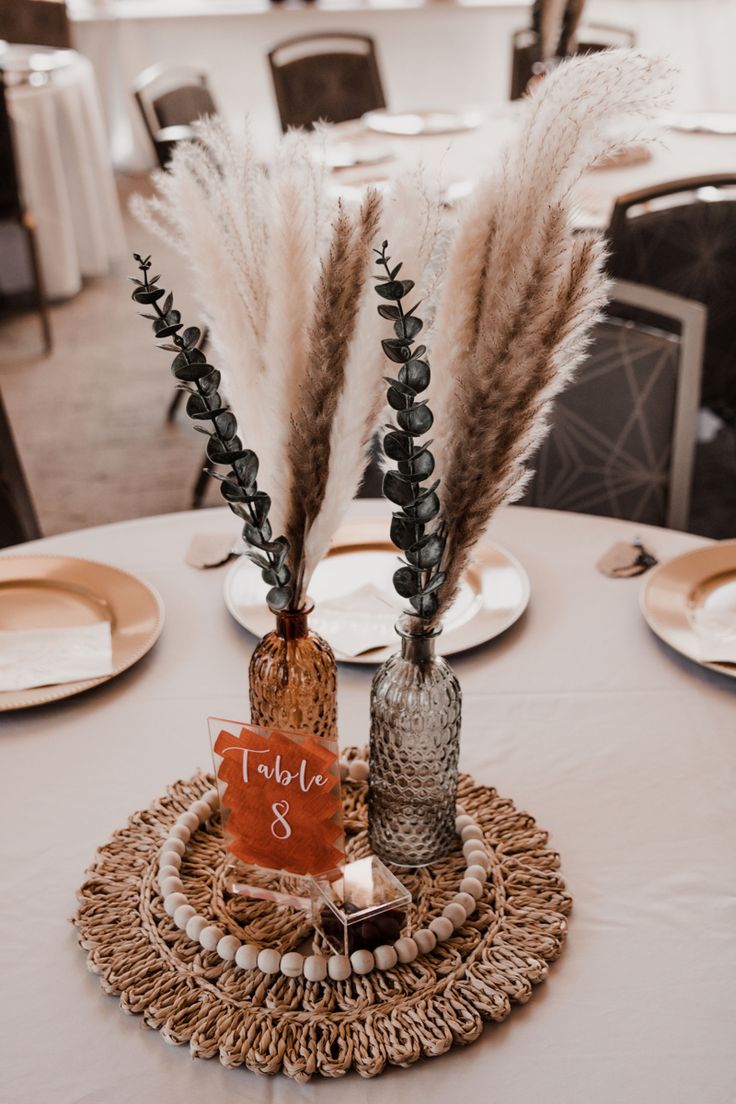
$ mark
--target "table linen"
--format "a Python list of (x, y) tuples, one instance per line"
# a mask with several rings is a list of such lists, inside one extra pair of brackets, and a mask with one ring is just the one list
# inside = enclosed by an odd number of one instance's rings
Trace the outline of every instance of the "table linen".
[[(355, 1077), (306, 1085), (226, 1071), (216, 1062), (192, 1062), (101, 993), (65, 920), (74, 911), (74, 893), (97, 846), (173, 781), (209, 764), (206, 716), (247, 717), (247, 660), (255, 642), (228, 616), (222, 600), (223, 570), (198, 571), (183, 562), (194, 533), (238, 531), (235, 519), (223, 509), (145, 519), (37, 541), (36, 550), (105, 560), (136, 573), (161, 590), (168, 620), (158, 645), (129, 673), (66, 703), (7, 716), (1, 721), (3, 915), (4, 991), (7, 1010), (3, 1090), (12, 1101), (165, 1104), (186, 1100), (375, 1102), (400, 1096), (406, 1104), (460, 1097), (469, 1104), (542, 1100), (567, 1104), (731, 1103), (736, 1095), (735, 1027), (736, 930), (736, 685), (685, 660), (660, 643), (643, 623), (637, 601), (642, 579), (609, 579), (596, 570), (595, 562), (614, 540), (640, 538), (660, 561), (706, 543), (694, 536), (600, 518), (512, 507), (499, 511), (488, 535), (517, 555), (530, 575), (532, 596), (526, 615), (493, 643), (451, 660), (465, 694), (460, 767), (511, 797), (550, 831), (574, 905), (567, 947), (542, 988), (503, 1025), (489, 1027), (475, 1045), (365, 1083)], [(367, 742), (371, 668), (340, 666), (339, 725), (342, 746)], [(384, 503), (361, 502), (353, 516), (388, 514)]]
[[(83, 278), (103, 277), (125, 254), (125, 242), (117, 193), (91, 61), (77, 54), (67, 66), (51, 71), (45, 84), (14, 84), (7, 89), (8, 108), (12, 120), (21, 187), (26, 206), (36, 223), (40, 262), (49, 300), (69, 298), (80, 290)], [(18, 290), (27, 284), (28, 274), (21, 259), (0, 274), (0, 289), (7, 291)], [(11, 256), (13, 248), (7, 228), (3, 228), (3, 240)]]

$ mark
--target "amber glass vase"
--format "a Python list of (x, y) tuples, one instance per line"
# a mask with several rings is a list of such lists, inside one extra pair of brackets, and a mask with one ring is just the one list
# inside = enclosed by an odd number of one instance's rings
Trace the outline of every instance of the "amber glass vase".
[(461, 711), (461, 688), (447, 661), (435, 654), (435, 643), (441, 629), (426, 629), (419, 621), (405, 621), (396, 626), (401, 639), (401, 651), (388, 659), (375, 674), (371, 690), (370, 769), (368, 802), (369, 818), (369, 839), (373, 852), (385, 861), (402, 866), (427, 866), (454, 847)]
[(336, 738), (336, 693), (337, 673), (334, 655), (328, 643), (308, 627), (308, 618), (313, 609), (312, 604), (300, 611), (275, 611), (276, 627), (260, 640), (251, 658), (249, 674), (251, 724), (301, 731), (323, 737)]

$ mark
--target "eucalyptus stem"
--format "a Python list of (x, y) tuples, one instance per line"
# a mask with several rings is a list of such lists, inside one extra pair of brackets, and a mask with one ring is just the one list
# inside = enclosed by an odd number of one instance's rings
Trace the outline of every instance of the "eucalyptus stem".
[(427, 433), (433, 423), (433, 416), (425, 400), (417, 400), (417, 396), (429, 386), (431, 373), (424, 344), (413, 348), (415, 338), (424, 326), (416, 314), (419, 303), (405, 311), (401, 300), (415, 287), (412, 280), (397, 280), (401, 263), (392, 268), (387, 251), (389, 242), (384, 241), (381, 250), (374, 250), (384, 271), (376, 288), (376, 293), (391, 304), (378, 306), (379, 315), (393, 322), (395, 337), (382, 340), (382, 346), (388, 358), (399, 366), (398, 378), (386, 377), (388, 403), (396, 412), (397, 424), (389, 424), (383, 440), (383, 449), (386, 456), (397, 463), (397, 468), (386, 470), (382, 487), (386, 497), (401, 508), (392, 515), (391, 538), (406, 557), (392, 579), (400, 597), (408, 598), (414, 616), (425, 622), (431, 621), (438, 609), (438, 592), (447, 575), (440, 569), (445, 543), (445, 528), (442, 521), (427, 533), (426, 526), (440, 514), (440, 503), (436, 491), (439, 479), (428, 485), (423, 484), (434, 472), (434, 459), (430, 450), (431, 440), (418, 444), (416, 439)]
[(295, 598), (290, 571), (286, 561), (290, 545), (284, 536), (274, 538), (268, 516), (272, 500), (257, 486), (258, 458), (253, 451), (244, 447), (238, 435), (236, 417), (219, 395), (220, 372), (208, 363), (199, 345), (201, 331), (196, 327), (183, 328), (180, 312), (173, 307), (173, 294), (158, 286), (159, 277), (148, 278), (152, 260), (133, 254), (143, 279), (132, 278), (135, 286), (132, 297), (138, 303), (152, 306), (156, 313), (142, 315), (151, 321), (155, 339), (170, 338), (172, 343), (159, 346), (176, 354), (171, 369), (180, 387), (188, 392), (187, 412), (193, 420), (211, 422), (212, 432), (199, 425), (194, 426), (208, 437), (207, 456), (212, 463), (230, 467), (227, 474), (210, 472), (220, 483), (221, 493), (231, 509), (243, 522), (243, 540), (249, 547), (245, 554), (261, 569), (262, 577), (270, 588), (266, 596), (267, 604), (276, 611), (289, 607)]

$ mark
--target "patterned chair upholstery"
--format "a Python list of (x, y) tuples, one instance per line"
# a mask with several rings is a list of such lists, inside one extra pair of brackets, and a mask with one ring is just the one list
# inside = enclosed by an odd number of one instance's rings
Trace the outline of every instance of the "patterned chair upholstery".
[[(597, 325), (589, 355), (571, 385), (555, 400), (551, 430), (533, 462), (535, 473), (522, 501), (530, 505), (623, 518), (643, 523), (684, 528), (687, 522), (694, 443), (699, 371), (705, 312), (695, 304), (686, 304), (699, 331), (688, 343), (693, 354), (685, 365), (683, 336), (616, 316), (619, 297), (625, 296), (620, 284), (606, 318)], [(628, 290), (627, 302), (637, 300)]]
[[(736, 188), (735, 176), (686, 180), (621, 197), (617, 200), (608, 233), (611, 250), (608, 270), (616, 277), (661, 289), (704, 304), (708, 311), (701, 402), (732, 425), (736, 423), (736, 197), (699, 199), (696, 190), (708, 187), (708, 197), (718, 196), (720, 187), (726, 185)], [(681, 201), (664, 208), (647, 210), (642, 208), (666, 197)]]
[(310, 128), (320, 120), (337, 123), (360, 118), (367, 111), (384, 108), (386, 103), (373, 40), (368, 36), (344, 33), (328, 33), (302, 36), (284, 41), (272, 50), (268, 56), (282, 128), (299, 127)]

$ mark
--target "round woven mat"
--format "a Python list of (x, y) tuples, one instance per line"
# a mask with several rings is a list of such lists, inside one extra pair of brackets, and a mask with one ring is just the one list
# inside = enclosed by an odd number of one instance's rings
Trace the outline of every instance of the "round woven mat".
[[(571, 900), (557, 871), (560, 857), (547, 847), (547, 834), (509, 800), (461, 775), (458, 799), (482, 827), (493, 866), (479, 908), (455, 936), (411, 964), (340, 982), (313, 982), (240, 969), (199, 947), (166, 916), (156, 880), (160, 847), (176, 817), (213, 785), (213, 779), (202, 774), (176, 784), (147, 810), (137, 813), (99, 852), (78, 895), (80, 906), (74, 921), (91, 970), (127, 1012), (139, 1014), (171, 1044), (188, 1044), (193, 1057), (218, 1057), (225, 1067), (244, 1066), (259, 1073), (283, 1073), (304, 1082), (315, 1073), (336, 1078), (354, 1067), (362, 1076), (375, 1076), (389, 1063), (405, 1066), (477, 1039), (486, 1020), (503, 1021), (514, 1002), (525, 1002), (563, 946)], [(243, 940), (287, 950), (295, 949), (314, 933), (302, 914), (264, 902), (230, 897), (224, 888), (225, 856), (216, 815), (192, 836), (181, 867), (186, 895), (196, 910)], [(425, 926), (456, 893), (465, 863), (459, 850), (427, 869), (396, 872), (413, 894), (412, 927)], [(342, 787), (349, 856), (367, 855), (366, 785), (353, 784)]]

